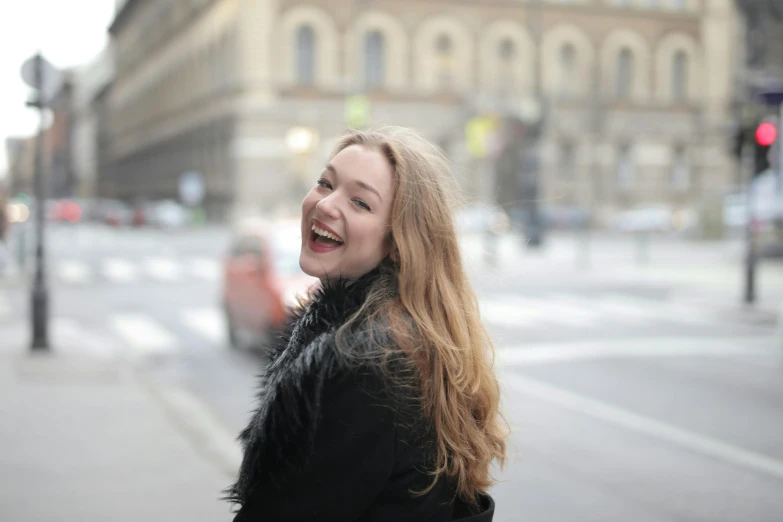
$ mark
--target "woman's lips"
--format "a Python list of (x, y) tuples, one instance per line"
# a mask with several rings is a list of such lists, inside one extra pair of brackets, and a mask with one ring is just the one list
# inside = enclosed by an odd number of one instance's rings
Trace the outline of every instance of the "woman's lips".
[(315, 233), (311, 232), (308, 237), (308, 245), (311, 250), (317, 253), (324, 253), (332, 251), (342, 247), (343, 244), (334, 245), (332, 246), (320, 244), (316, 243), (314, 239), (314, 234)]

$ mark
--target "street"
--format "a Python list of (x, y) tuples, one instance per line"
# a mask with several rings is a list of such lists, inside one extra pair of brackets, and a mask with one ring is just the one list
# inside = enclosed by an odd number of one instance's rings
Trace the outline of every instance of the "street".
[[(557, 239), (542, 254), (524, 250), (510, 254), (513, 244), (505, 242), (495, 269), (484, 266), (481, 241), (465, 237), (463, 250), (487, 326), (496, 345), (504, 411), (510, 428), (509, 461), (492, 493), (497, 503), (496, 520), (533, 522), (598, 521), (780, 521), (783, 508), (783, 344), (774, 311), (741, 309), (721, 271), (712, 290), (707, 275), (712, 265), (732, 266), (733, 260), (717, 261), (732, 247), (703, 245), (703, 268), (687, 252), (681, 257), (691, 262), (680, 270), (676, 244), (668, 245), (667, 264), (656, 272), (654, 259), (664, 251), (651, 244), (651, 269), (635, 268), (632, 244), (621, 255), (606, 242), (594, 241), (592, 269), (580, 270), (568, 250), (578, 243), (568, 237)], [(189, 442), (212, 438), (216, 450), (209, 461), (226, 485), (238, 457), (231, 440), (245, 424), (252, 407), (259, 361), (251, 354), (232, 350), (226, 344), (224, 318), (220, 307), (221, 257), (228, 247), (228, 230), (216, 227), (178, 231), (115, 229), (92, 225), (51, 227), (48, 240), (52, 346), (56, 352), (60, 337), (83, 339), (84, 352), (119, 357), (160, 390), (177, 390), (180, 403), (162, 401), (189, 420)], [(28, 333), (29, 288), (21, 275), (0, 284), (0, 344), (23, 343)], [(779, 265), (763, 271), (760, 289), (765, 304), (783, 298)], [(701, 271), (691, 286), (673, 275)]]

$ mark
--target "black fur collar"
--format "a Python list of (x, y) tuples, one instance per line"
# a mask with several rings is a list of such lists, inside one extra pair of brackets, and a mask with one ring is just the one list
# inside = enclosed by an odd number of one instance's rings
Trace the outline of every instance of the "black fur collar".
[(225, 500), (242, 505), (251, 496), (258, 474), (271, 469), (280, 470), (301, 464), (313, 445), (312, 437), (319, 412), (322, 387), (325, 379), (342, 363), (336, 352), (335, 333), (340, 326), (361, 307), (373, 285), (384, 271), (380, 267), (354, 281), (338, 280), (325, 283), (315, 291), (306, 307), (297, 313), (277, 343), (270, 347), (270, 364), (260, 379), (257, 407), (247, 427), (241, 432), (239, 439), (244, 449), (244, 456), (236, 483), (225, 491)]

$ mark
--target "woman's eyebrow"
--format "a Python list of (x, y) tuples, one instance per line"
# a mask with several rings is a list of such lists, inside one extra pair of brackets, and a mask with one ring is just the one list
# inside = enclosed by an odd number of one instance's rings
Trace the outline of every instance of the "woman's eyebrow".
[[(355, 184), (364, 189), (374, 193), (378, 198), (382, 202), (384, 202), (379, 192), (375, 188), (360, 180), (351, 180), (351, 183)], [(330, 170), (336, 177), (340, 177), (335, 167), (331, 164), (327, 163), (325, 167), (326, 170)]]

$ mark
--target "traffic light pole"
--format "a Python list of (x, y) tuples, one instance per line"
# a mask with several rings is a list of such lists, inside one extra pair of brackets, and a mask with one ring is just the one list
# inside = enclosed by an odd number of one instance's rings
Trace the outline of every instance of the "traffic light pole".
[(44, 103), (42, 90), (43, 82), (43, 60), (40, 54), (35, 58), (35, 78), (37, 86), (37, 100), (33, 103), (39, 110), (40, 115), (39, 132), (36, 142), (35, 157), (34, 187), (36, 201), (35, 210), (36, 248), (35, 253), (36, 267), (31, 299), (32, 325), (32, 341), (31, 348), (35, 351), (49, 349), (48, 328), (48, 292), (45, 275), (44, 226), (44, 217), (45, 197), (43, 174), (44, 166), (43, 162), (44, 144)]
[(741, 159), (740, 164), (741, 174), (746, 191), (746, 249), (744, 279), (744, 299), (745, 303), (750, 304), (754, 303), (756, 298), (755, 288), (757, 256), (755, 235), (755, 215), (753, 201), (752, 185), (753, 177), (753, 167), (751, 166), (753, 162), (753, 151), (749, 143), (744, 142), (741, 147)]

